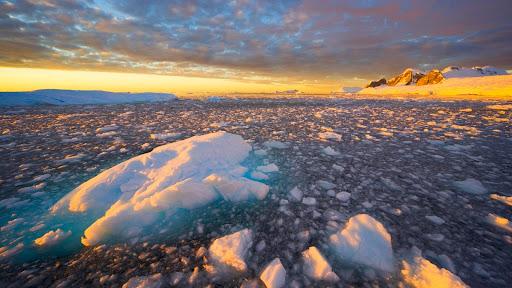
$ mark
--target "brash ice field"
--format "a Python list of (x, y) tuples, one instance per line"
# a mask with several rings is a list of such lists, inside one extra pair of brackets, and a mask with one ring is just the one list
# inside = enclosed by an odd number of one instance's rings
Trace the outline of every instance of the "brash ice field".
[(154, 103), (52, 106), (0, 107), (0, 268), (0, 287), (80, 287), (87, 286), (126, 287), (203, 287), (208, 286), (241, 287), (467, 287), (508, 287), (512, 281), (512, 209), (512, 102), (504, 100), (458, 101), (414, 99), (233, 99), (211, 98), (212, 101), (182, 100)]

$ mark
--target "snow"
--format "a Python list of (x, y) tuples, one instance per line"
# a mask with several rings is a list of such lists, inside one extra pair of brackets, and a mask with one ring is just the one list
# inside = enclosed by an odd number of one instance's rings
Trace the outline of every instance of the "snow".
[(330, 246), (335, 254), (340, 260), (340, 262), (364, 265), (384, 272), (393, 272), (394, 269), (391, 242), (391, 237), (382, 224), (367, 214), (360, 214), (350, 218), (346, 227), (342, 230), (330, 236)]
[(40, 246), (49, 247), (59, 244), (71, 235), (72, 233), (71, 231), (65, 232), (60, 229), (55, 230), (57, 231), (50, 231), (34, 241), (36, 245)]
[(445, 79), (441, 84), (420, 86), (381, 86), (374, 88), (367, 88), (362, 90), (357, 94), (368, 95), (410, 95), (414, 94), (421, 95), (443, 95), (447, 96), (462, 95), (474, 95), (493, 96), (506, 97), (512, 95), (512, 75), (503, 75), (499, 76), (482, 77), (466, 78), (455, 78)]
[(413, 255), (409, 261), (402, 261), (403, 268), (402, 273), (406, 282), (417, 288), (428, 288), (432, 287), (441, 288), (459, 288), (468, 287), (460, 278), (449, 271), (443, 268), (440, 269), (435, 265), (421, 256), (421, 251), (415, 247), (413, 249)]
[(267, 288), (280, 288), (284, 286), (286, 281), (286, 271), (281, 262), (279, 258), (276, 258), (270, 262), (266, 267), (259, 278), (263, 281)]
[(477, 180), (472, 178), (469, 178), (463, 181), (455, 181), (454, 184), (455, 186), (464, 192), (475, 195), (481, 195), (487, 193), (487, 190), (480, 181)]
[(131, 278), (131, 279), (122, 286), (122, 288), (158, 288), (166, 286), (165, 280), (161, 273), (159, 273), (149, 276), (140, 276)]
[(307, 250), (302, 252), (303, 266), (303, 270), (305, 275), (314, 279), (319, 280), (323, 280), (329, 282), (336, 282), (340, 280), (340, 278), (332, 270), (331, 266), (327, 261), (324, 256), (316, 247), (312, 246)]
[(69, 90), (64, 90), (48, 89), (46, 90), (39, 90), (27, 92), (0, 92), (0, 106), (36, 105), (73, 105), (96, 104), (130, 103), (135, 102), (154, 102), (176, 100), (177, 98), (174, 94), (164, 93), (125, 93), (101, 91)]
[(252, 231), (248, 229), (245, 229), (238, 232), (216, 239), (209, 248), (209, 254), (216, 268), (223, 272), (232, 272), (239, 273), (247, 270), (247, 265), (245, 262), (245, 257), (249, 248), (253, 245), (252, 235)]
[(223, 132), (219, 132), (195, 137), (154, 148), (151, 152), (134, 157), (103, 172), (73, 190), (52, 207), (53, 213), (69, 211), (74, 212), (92, 211), (96, 214), (104, 214), (85, 230), (82, 240), (83, 245), (95, 245), (113, 236), (131, 238), (161, 219), (163, 211), (170, 216), (180, 209), (193, 209), (204, 206), (221, 198), (230, 201), (245, 201), (253, 198), (262, 200), (269, 191), (269, 186), (229, 172), (239, 171), (242, 166), (239, 165), (249, 154), (252, 149), (240, 136)]

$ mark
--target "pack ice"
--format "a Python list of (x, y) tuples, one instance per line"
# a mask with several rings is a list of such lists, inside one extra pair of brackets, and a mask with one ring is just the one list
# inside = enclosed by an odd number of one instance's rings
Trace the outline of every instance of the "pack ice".
[(180, 209), (195, 209), (220, 199), (235, 202), (248, 200), (252, 198), (263, 199), (270, 189), (267, 185), (244, 177), (248, 169), (240, 165), (252, 149), (240, 136), (223, 132), (198, 136), (161, 146), (148, 153), (134, 157), (107, 170), (79, 186), (64, 197), (51, 208), (53, 213), (72, 212), (88, 212), (92, 215), (101, 216), (85, 230), (82, 242), (86, 246), (95, 245), (111, 237), (134, 238), (138, 236), (153, 224), (164, 219), (168, 219)]

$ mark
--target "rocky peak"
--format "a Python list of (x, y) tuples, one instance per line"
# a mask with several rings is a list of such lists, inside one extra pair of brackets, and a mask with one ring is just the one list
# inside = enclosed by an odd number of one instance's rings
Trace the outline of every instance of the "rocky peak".
[(421, 78), (425, 76), (425, 73), (422, 71), (416, 70), (409, 68), (399, 75), (394, 78), (391, 79), (386, 83), (390, 86), (409, 85), (417, 83), (417, 81)]
[(438, 84), (442, 82), (445, 78), (444, 77), (439, 70), (432, 70), (425, 76), (421, 78), (417, 81), (416, 86), (431, 85)]
[(386, 79), (382, 78), (380, 80), (376, 81), (372, 81), (368, 83), (365, 87), (366, 88), (374, 88), (382, 85), (386, 85), (387, 83)]

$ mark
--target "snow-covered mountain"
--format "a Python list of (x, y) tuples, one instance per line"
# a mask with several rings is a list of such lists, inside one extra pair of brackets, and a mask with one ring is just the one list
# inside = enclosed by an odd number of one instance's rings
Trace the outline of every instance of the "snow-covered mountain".
[(427, 74), (421, 71), (408, 68), (403, 73), (388, 81), (386, 86), (382, 81), (379, 82), (373, 81), (358, 93), (361, 94), (377, 94), (381, 95), (400, 94), (442, 95), (470, 95), (507, 96), (512, 96), (512, 75), (510, 75), (504, 70), (498, 69), (491, 66), (465, 68), (461, 68), (454, 66), (450, 66), (441, 71), (437, 70), (432, 70)]
[(36, 105), (69, 105), (92, 104), (107, 104), (120, 103), (143, 102), (154, 102), (176, 100), (177, 96), (167, 93), (129, 93), (111, 92), (95, 90), (68, 90), (47, 89), (24, 92), (0, 92), (0, 106)]
[(467, 67), (460, 68), (456, 66), (449, 66), (441, 71), (442, 75), (446, 78), (460, 78), (479, 77), (488, 76), (505, 75), (509, 74), (504, 70), (498, 69), (492, 66), (488, 66), (480, 67), (478, 66), (470, 68), (465, 68)]

